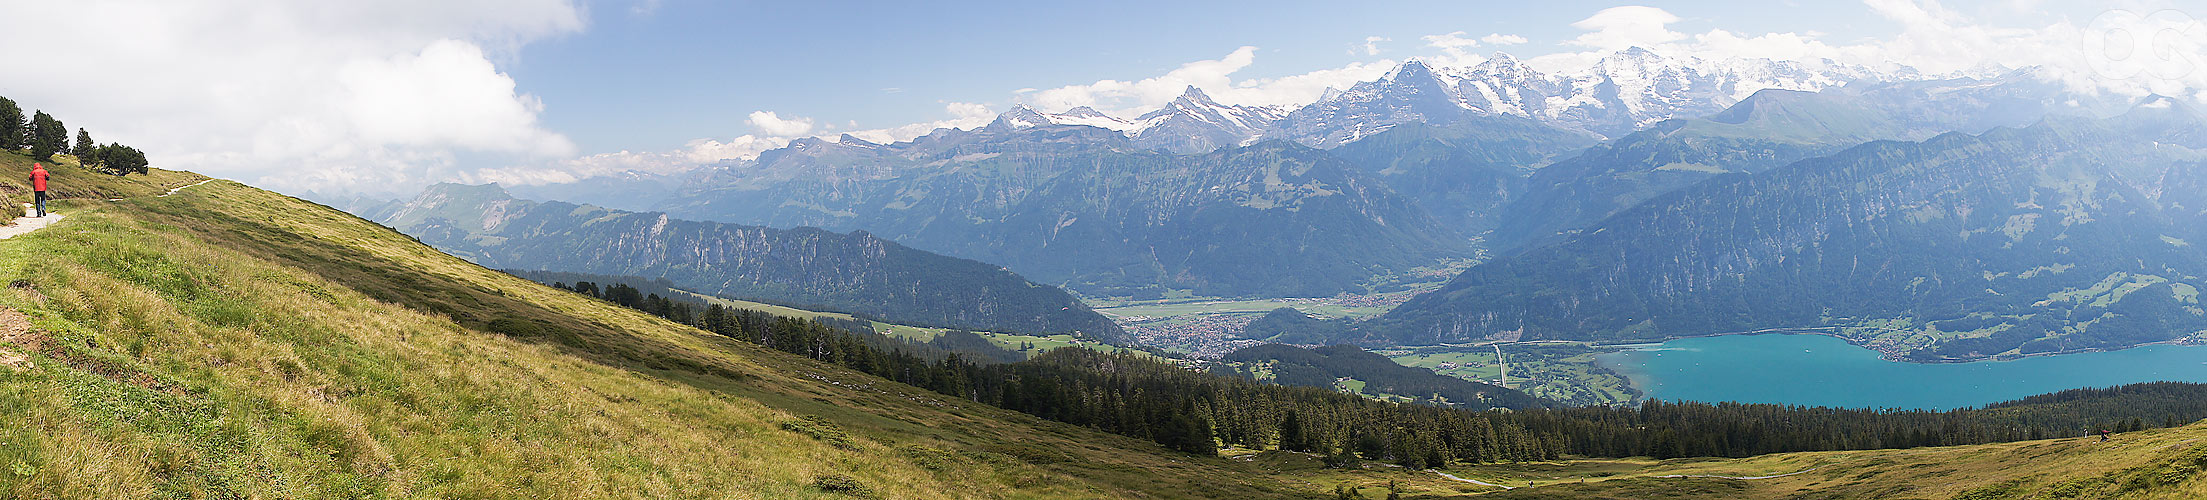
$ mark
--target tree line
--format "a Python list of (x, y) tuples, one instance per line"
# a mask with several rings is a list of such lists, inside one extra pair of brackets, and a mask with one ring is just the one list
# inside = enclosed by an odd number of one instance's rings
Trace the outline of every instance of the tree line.
[(149, 171), (149, 162), (143, 152), (135, 148), (117, 143), (100, 144), (94, 141), (86, 129), (78, 128), (73, 143), (63, 122), (40, 110), (26, 118), (20, 105), (10, 99), (0, 96), (0, 151), (27, 154), (37, 160), (50, 161), (55, 155), (65, 153), (73, 155), (83, 166), (114, 175), (144, 174)]
[(1064, 347), (1018, 363), (990, 363), (953, 351), (924, 357), (912, 351), (917, 345), (870, 333), (859, 333), (820, 322), (716, 305), (701, 308), (618, 285), (601, 289), (590, 283), (558, 286), (722, 335), (955, 397), (1061, 422), (1158, 442), (1171, 450), (1212, 455), (1223, 445), (1321, 454), (1328, 465), (1346, 467), (1372, 459), (1414, 468), (1442, 468), (1453, 464), (1551, 460), (1569, 455), (1595, 457), (1742, 457), (1771, 453), (1975, 444), (2082, 435), (2101, 429), (2120, 431), (2178, 425), (2207, 417), (2207, 384), (2159, 383), (2069, 391), (1973, 409), (1943, 411), (1806, 407), (1789, 405), (1647, 401), (1638, 406), (1518, 409), (1482, 411), (1379, 401), (1319, 388), (1277, 385), (1189, 370), (1167, 360), (1141, 354)]

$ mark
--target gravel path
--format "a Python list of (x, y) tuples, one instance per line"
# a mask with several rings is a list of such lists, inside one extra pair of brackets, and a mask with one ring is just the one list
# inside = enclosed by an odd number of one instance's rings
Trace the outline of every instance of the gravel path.
[[(57, 222), (63, 218), (61, 214), (49, 211), (46, 217), (36, 217), (28, 216), (17, 218), (12, 225), (0, 226), (0, 239), (5, 239), (37, 230)], [(35, 209), (32, 204), (25, 204), (26, 214), (35, 213)]]
[[(41, 229), (63, 219), (61, 214), (49, 211), (46, 217), (20, 217), (12, 225), (0, 226), (0, 239), (5, 239)], [(205, 184), (217, 179), (210, 178), (199, 182), (170, 189), (165, 193), (155, 197), (167, 197), (185, 189)], [(25, 203), (25, 213), (35, 213), (34, 204)], [(119, 201), (122, 199), (112, 199), (109, 201)]]
[(1459, 477), (1445, 472), (1437, 471), (1431, 471), (1445, 478), (1457, 481), (1502, 488), (1506, 490), (1515, 488), (1515, 487), (1485, 482), (1477, 480)]

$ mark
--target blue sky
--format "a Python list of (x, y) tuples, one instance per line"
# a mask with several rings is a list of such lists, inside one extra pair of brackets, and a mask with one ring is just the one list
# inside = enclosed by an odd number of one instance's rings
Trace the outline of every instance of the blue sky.
[[(1189, 61), (1216, 59), (1242, 46), (1258, 46), (1257, 63), (1235, 76), (1253, 78), (1277, 77), (1358, 62), (1440, 54), (1419, 37), (1461, 31), (1474, 36), (1498, 33), (1525, 36), (1529, 44), (1496, 48), (1522, 57), (1569, 49), (1558, 44), (1583, 32), (1569, 25), (1605, 8), (1629, 3), (1553, 2), (1179, 2), (1142, 4), (1107, 2), (783, 3), (667, 0), (646, 11), (622, 2), (594, 5), (588, 31), (528, 45), (508, 69), (523, 91), (544, 98), (546, 126), (569, 133), (585, 151), (673, 149), (694, 138), (731, 136), (750, 131), (745, 115), (761, 109), (867, 129), (938, 119), (946, 102), (970, 102), (1008, 109), (1014, 90), (1156, 76)], [(1727, 3), (1662, 6), (1685, 20), (1674, 25), (1679, 31), (1700, 32), (1719, 27), (1760, 32), (1818, 31), (1836, 40), (1888, 35), (1897, 29), (1857, 2)], [(1362, 52), (1366, 37), (1383, 37), (1378, 55)]]
[[(101, 23), (18, 23), (0, 42), (0, 94), (89, 130), (95, 138), (138, 145), (158, 166), (193, 170), (289, 192), (353, 192), (400, 197), (436, 181), (532, 183), (568, 181), (631, 169), (666, 172), (748, 155), (802, 136), (855, 132), (865, 138), (898, 139), (943, 126), (971, 127), (1022, 103), (1051, 111), (1082, 104), (1125, 115), (1159, 107), (1190, 84), (1229, 104), (1300, 105), (1326, 88), (1374, 78), (1409, 57), (1458, 66), (1504, 50), (1548, 71), (1573, 71), (1624, 45), (1644, 45), (1670, 56), (1831, 60), (1858, 65), (1904, 65), (1943, 75), (1989, 64), (2047, 68), (2043, 75), (2087, 92), (2161, 93), (2207, 100), (2207, 7), (2166, 0), (2119, 0), (2110, 5), (2044, 0), (1919, 0), (1684, 2), (1155, 2), (730, 2), (675, 0), (382, 0), (368, 3), (304, 0), (0, 0), (0, 16), (12, 19), (103, 19)], [(2122, 29), (2153, 34), (2157, 49), (2116, 58), (2093, 53)]]

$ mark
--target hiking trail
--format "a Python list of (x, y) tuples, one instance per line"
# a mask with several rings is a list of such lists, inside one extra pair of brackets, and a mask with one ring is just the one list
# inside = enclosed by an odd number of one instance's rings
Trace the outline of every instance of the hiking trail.
[[(35, 217), (28, 215), (16, 219), (12, 224), (0, 227), (0, 239), (6, 239), (25, 234), (44, 228), (62, 220), (64, 216), (60, 213), (49, 211), (46, 217)], [(196, 183), (175, 187), (155, 197), (168, 197), (188, 188), (199, 186), (217, 180), (213, 178), (209, 178)], [(36, 213), (35, 205), (31, 203), (24, 203), (25, 214)], [(122, 201), (118, 198), (108, 201)]]
[(30, 215), (36, 212), (35, 205), (28, 203), (24, 203), (26, 216), (17, 218), (12, 225), (0, 226), (0, 239), (7, 239), (41, 229), (59, 221), (63, 218), (61, 214), (49, 211), (46, 217), (37, 217)]

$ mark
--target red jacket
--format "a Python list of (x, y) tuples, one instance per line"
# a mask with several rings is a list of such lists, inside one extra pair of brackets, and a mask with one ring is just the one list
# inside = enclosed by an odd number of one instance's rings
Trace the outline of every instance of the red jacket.
[(30, 179), (34, 191), (47, 191), (48, 172), (41, 166), (35, 166), (30, 175)]

